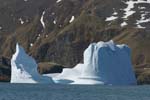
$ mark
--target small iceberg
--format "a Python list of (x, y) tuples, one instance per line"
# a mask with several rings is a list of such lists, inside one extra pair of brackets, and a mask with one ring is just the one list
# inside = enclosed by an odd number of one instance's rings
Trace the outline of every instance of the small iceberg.
[(38, 73), (37, 68), (37, 64), (35, 60), (31, 57), (27, 55), (23, 48), (24, 47), (22, 47), (17, 44), (16, 47), (16, 51), (14, 55), (12, 56), (11, 63), (11, 81), (9, 82), (14, 83), (53, 83), (52, 79), (50, 77), (42, 76)]
[(53, 77), (53, 79), (55, 83), (64, 84), (96, 84), (115, 85), (135, 85), (137, 84), (134, 71), (131, 63), (130, 52), (130, 48), (126, 45), (116, 45), (112, 40), (108, 42), (102, 42), (94, 43), (90, 44), (88, 48), (84, 51), (84, 62), (83, 64), (79, 64), (73, 68), (72, 69), (66, 68), (64, 69), (62, 73), (57, 76)]

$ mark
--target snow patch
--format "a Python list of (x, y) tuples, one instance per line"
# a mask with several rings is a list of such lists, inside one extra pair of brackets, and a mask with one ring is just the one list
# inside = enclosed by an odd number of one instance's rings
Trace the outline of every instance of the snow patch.
[(74, 21), (75, 17), (73, 16), (72, 16), (69, 22), (72, 23)]
[(125, 13), (126, 14), (122, 17), (126, 19), (130, 16), (136, 12), (131, 10), (134, 8), (135, 1), (128, 1), (124, 3), (127, 4), (127, 8), (124, 9)]
[(139, 7), (137, 8), (141, 10), (146, 9), (146, 7)]
[(24, 24), (24, 20), (23, 22), (22, 18), (19, 18), (20, 23), (23, 24)]
[(118, 12), (115, 11), (115, 9), (113, 9), (114, 11), (113, 15), (112, 13), (113, 16), (118, 15)]
[(143, 23), (150, 22), (150, 17), (149, 19), (145, 19), (137, 20), (138, 25), (139, 23)]
[(57, 0), (56, 2), (58, 3), (62, 1), (63, 0)]
[(117, 19), (118, 17), (117, 16), (118, 14), (115, 10), (114, 8), (113, 11), (114, 9), (114, 13), (111, 15), (113, 16), (107, 17), (105, 21), (112, 21)]
[(147, 27), (144, 27), (139, 24), (138, 23), (137, 28), (145, 29)]
[(0, 30), (2, 30), (2, 26), (0, 26)]
[(53, 23), (56, 24), (56, 20), (54, 20)]
[(122, 24), (121, 22), (121, 27), (123, 27), (129, 25), (125, 22), (123, 22)]
[(30, 43), (30, 47), (34, 46), (33, 45), (33, 43)]
[(145, 13), (143, 14), (141, 14), (141, 18), (138, 20), (136, 20), (137, 29), (138, 28), (147, 28), (142, 26), (139, 24), (146, 23), (150, 22), (150, 18), (146, 19), (146, 17), (144, 17), (148, 14)]
[(44, 20), (45, 10), (42, 14), (40, 21), (44, 29), (45, 29), (45, 25)]
[[(135, 13), (136, 12), (131, 9), (133, 9), (135, 4), (145, 3), (150, 4), (150, 0), (140, 0), (132, 1), (134, 0), (130, 0), (125, 2), (123, 1), (126, 5), (127, 3), (127, 7), (123, 10), (125, 11), (125, 15), (123, 17), (124, 19), (128, 19), (127, 18)], [(141, 7), (141, 9), (144, 9), (144, 7)]]
[(35, 40), (39, 40), (41, 36), (41, 34), (38, 34), (37, 39)]
[(117, 19), (119, 17), (113, 16), (109, 17), (107, 17), (105, 21), (112, 21)]

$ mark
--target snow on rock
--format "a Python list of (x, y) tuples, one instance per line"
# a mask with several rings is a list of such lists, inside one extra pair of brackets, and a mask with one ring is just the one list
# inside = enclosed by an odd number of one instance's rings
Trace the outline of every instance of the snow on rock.
[(38, 40), (39, 40), (41, 36), (41, 34), (38, 34), (37, 38), (35, 39)]
[(114, 13), (112, 14), (113, 16), (118, 15), (118, 11), (117, 13), (116, 11), (113, 7)]
[(53, 22), (55, 25), (57, 23), (55, 19)]
[(136, 80), (135, 75), (133, 71), (130, 56), (130, 50), (128, 46), (126, 45), (117, 45), (112, 41), (108, 41), (110, 42), (102, 42), (94, 43), (90, 44), (88, 48), (84, 51), (84, 64), (79, 64), (73, 68), (72, 69), (66, 68), (64, 69), (62, 73), (54, 77), (53, 78), (54, 82), (56, 83), (65, 84), (97, 84), (116, 85), (132, 85), (136, 84)]
[(58, 3), (62, 1), (63, 0), (57, 0), (56, 2)]
[[(137, 12), (133, 11), (133, 9), (135, 5), (136, 4), (145, 3), (150, 4), (150, 0), (128, 0), (130, 1), (125, 1), (127, 2), (123, 1), (126, 5), (127, 3), (127, 7), (123, 10), (125, 11), (125, 15), (123, 17), (124, 19), (128, 19), (127, 18)], [(144, 7), (140, 8), (143, 9), (143, 8)]]
[(34, 46), (33, 45), (33, 43), (30, 43), (30, 47)]
[(129, 25), (125, 22), (123, 22), (122, 24), (121, 22), (121, 27), (123, 27)]
[(143, 23), (150, 22), (150, 18), (148, 19), (142, 18), (142, 16), (140, 20), (137, 20), (137, 23)]
[(125, 2), (126, 5), (127, 3), (127, 8), (124, 9), (125, 13), (124, 17), (123, 18), (127, 19), (128, 17), (135, 13), (136, 12), (131, 10), (135, 7), (134, 6), (135, 2), (130, 0), (130, 1)]
[(42, 14), (40, 21), (44, 29), (45, 29), (45, 25), (44, 20), (45, 10)]
[(23, 22), (22, 18), (19, 18), (20, 23), (23, 24), (24, 24), (24, 20)]
[(143, 29), (147, 28), (142, 26), (143, 25), (137, 24), (137, 28)]
[(141, 20), (144, 20), (146, 15), (147, 14), (141, 14)]
[(138, 28), (144, 28), (142, 29), (147, 28), (142, 26), (139, 24), (146, 23), (150, 22), (150, 18), (145, 19), (147, 18), (144, 16), (148, 15), (145, 13), (143, 14), (141, 14), (141, 18), (138, 20), (136, 20), (137, 29)]
[(112, 21), (118, 18), (119, 17), (113, 16), (109, 17), (107, 17), (105, 21)]
[(139, 7), (137, 8), (141, 10), (146, 9), (146, 7)]
[(69, 22), (70, 23), (72, 23), (74, 21), (75, 17), (73, 16), (72, 16)]
[(114, 9), (114, 13), (111, 15), (113, 16), (107, 17), (105, 21), (112, 21), (117, 19), (118, 17), (117, 16), (118, 14), (115, 10), (114, 8), (113, 11)]
[(31, 57), (27, 55), (23, 48), (17, 44), (16, 47), (16, 51), (11, 60), (11, 83), (53, 83), (53, 80), (52, 82), (51, 78), (43, 76), (42, 76), (39, 74), (38, 74), (36, 61)]
[(2, 30), (2, 26), (0, 26), (0, 30)]

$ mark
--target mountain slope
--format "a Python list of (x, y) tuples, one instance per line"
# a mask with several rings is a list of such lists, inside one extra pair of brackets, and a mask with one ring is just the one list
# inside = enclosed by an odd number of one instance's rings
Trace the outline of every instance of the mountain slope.
[(106, 41), (112, 39), (119, 43), (127, 43), (132, 49), (132, 56), (133, 64), (137, 67), (149, 66), (150, 60), (150, 54), (148, 53), (150, 44), (149, 39), (150, 41), (149, 33), (150, 35), (150, 0), (95, 0), (62, 0), (58, 3), (57, 0), (30, 0), (26, 1), (22, 0), (0, 0), (0, 42), (3, 44), (0, 48), (0, 55), (10, 58), (15, 51), (15, 44), (18, 42), (24, 47), (29, 54), (36, 58), (37, 63), (44, 62), (52, 62), (67, 66), (72, 67), (83, 60), (83, 52), (91, 42)]

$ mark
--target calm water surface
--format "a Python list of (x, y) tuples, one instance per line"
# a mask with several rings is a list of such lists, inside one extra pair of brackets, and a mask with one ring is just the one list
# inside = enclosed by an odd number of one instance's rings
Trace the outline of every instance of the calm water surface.
[(98, 85), (94, 86), (90, 86), (86, 85), (85, 86), (81, 85), (53, 85), (35, 84), (14, 84), (0, 83), (0, 100), (150, 100), (150, 86), (125, 86), (121, 87), (103, 86)]

